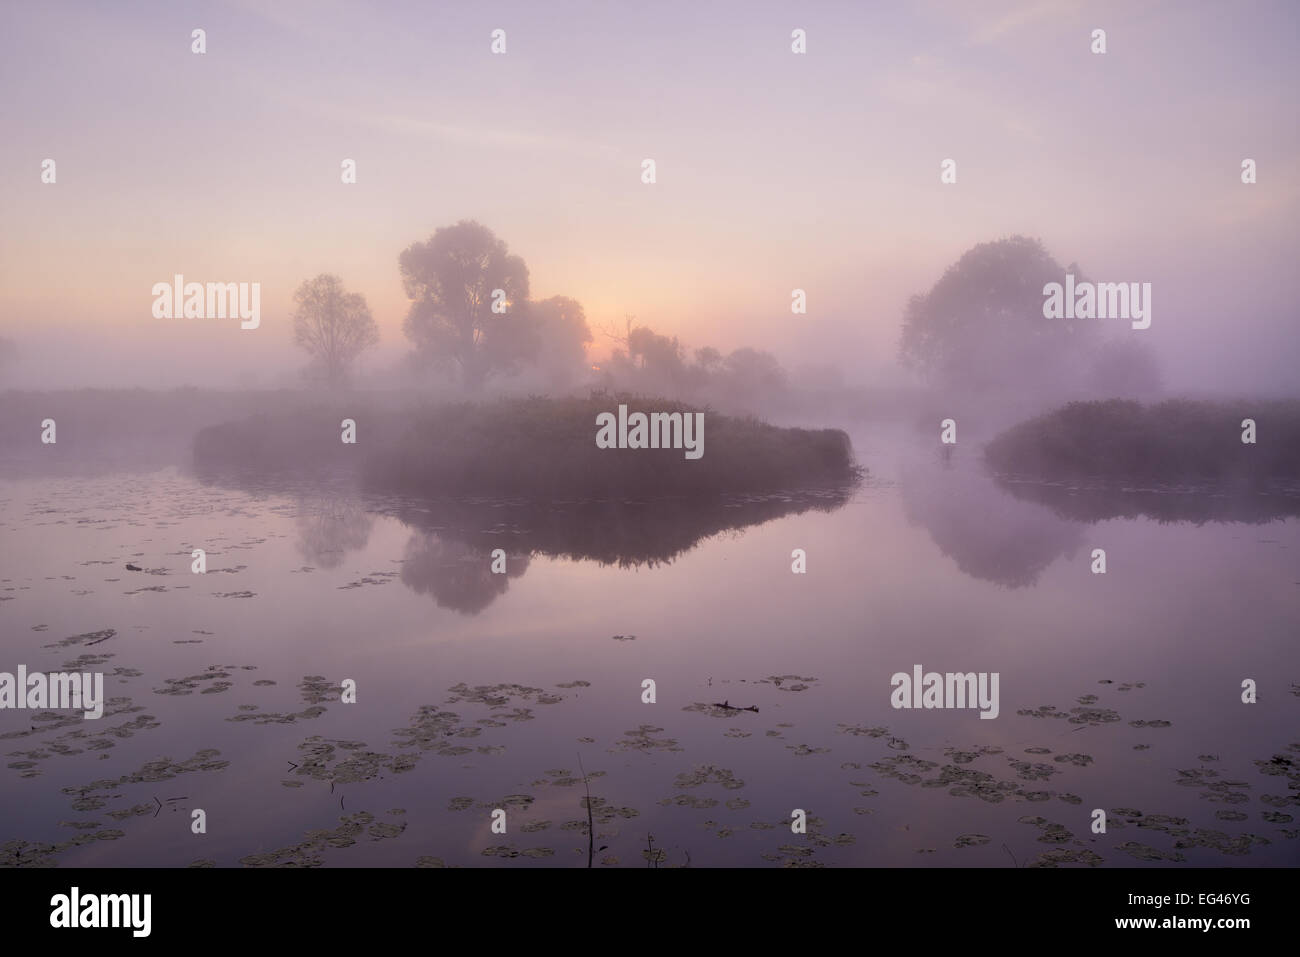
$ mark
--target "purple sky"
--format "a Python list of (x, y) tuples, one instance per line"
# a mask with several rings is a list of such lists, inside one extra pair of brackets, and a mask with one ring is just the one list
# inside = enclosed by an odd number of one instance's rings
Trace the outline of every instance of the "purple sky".
[[(1052, 254), (1101, 280), (1152, 282), (1154, 314), (1149, 336), (1179, 389), (1293, 389), (1298, 365), (1299, 4), (1240, 2), (603, 3), (354, 3), (242, 0), (225, 3), (9, 3), (0, 10), (0, 203), (6, 222), (0, 253), (0, 333), (21, 343), (17, 385), (281, 383), (301, 364), (287, 335), (291, 296), (300, 281), (329, 270), (367, 297), (384, 339), (366, 366), (380, 370), (406, 351), (398, 252), (462, 217), (483, 221), (528, 262), (534, 298), (564, 293), (582, 301), (594, 326), (630, 315), (693, 346), (772, 349), (788, 364), (838, 363), (851, 383), (890, 379), (902, 306), (974, 243), (1017, 233), (1041, 237)], [(261, 282), (262, 325), (152, 318), (150, 287), (179, 273), (195, 280)], [(790, 314), (790, 290), (807, 290), (809, 315)], [(957, 185), (939, 183), (940, 161), (957, 160)], [(1259, 183), (1240, 184), (1240, 162), (1257, 160)], [(344, 157), (358, 161), (358, 184), (339, 182)], [(640, 183), (641, 159), (656, 159), (658, 183)], [(807, 55), (790, 53), (792, 29), (807, 30)], [(491, 55), (490, 32), (506, 30), (508, 54)], [(1092, 29), (1106, 29), (1108, 53), (1089, 52)], [(57, 160), (57, 185), (39, 182), (43, 159)], [(207, 54), (190, 53), (192, 29), (207, 30)]]

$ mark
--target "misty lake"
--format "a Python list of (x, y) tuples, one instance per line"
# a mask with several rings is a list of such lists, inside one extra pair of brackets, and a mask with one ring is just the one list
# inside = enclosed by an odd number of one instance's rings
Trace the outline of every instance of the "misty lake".
[[(946, 458), (910, 433), (863, 429), (853, 435), (855, 454), (871, 472), (858, 487), (735, 497), (719, 503), (447, 501), (361, 495), (340, 479), (293, 483), (194, 473), (187, 463), (154, 471), (0, 479), (0, 628), (6, 648), (2, 669), (103, 671), (108, 703), (99, 721), (68, 711), (0, 710), (5, 865), (584, 866), (589, 858), (583, 770), (590, 786), (595, 866), (1274, 865), (1300, 862), (1300, 616), (1300, 525), (1296, 498), (1233, 502), (1204, 489), (1091, 490), (1019, 487), (987, 475), (972, 444)], [(919, 665), (927, 671), (999, 673), (1000, 715), (982, 721), (977, 710), (894, 710), (889, 678)], [(207, 574), (190, 573), (193, 548), (206, 549)], [(1258, 704), (1241, 703), (1246, 678), (1258, 682)], [(1092, 574), (1093, 549), (1106, 549), (1107, 573)], [(792, 550), (805, 550), (807, 573), (792, 574)], [(506, 552), (506, 575), (489, 570), (495, 548)], [(807, 812), (807, 834), (791, 833), (794, 810)], [(356, 703), (339, 701), (344, 679), (356, 681)], [(492, 833), (493, 809), (506, 811), (506, 834)], [(205, 811), (206, 834), (191, 833), (193, 810)], [(1106, 810), (1106, 833), (1093, 833), (1093, 809)], [(643, 703), (644, 679), (655, 681), (655, 703)]]

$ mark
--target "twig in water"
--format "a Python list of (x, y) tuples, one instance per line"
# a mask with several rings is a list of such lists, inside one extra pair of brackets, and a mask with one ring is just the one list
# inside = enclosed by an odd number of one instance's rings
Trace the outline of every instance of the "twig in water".
[(580, 752), (578, 758), (580, 769), (583, 775), (584, 785), (586, 792), (586, 802), (588, 815), (589, 835), (589, 845), (588, 868), (592, 868), (593, 864), (594, 850), (594, 825), (593, 821), (591, 799), (588, 781), (582, 762)]
[(1014, 855), (1010, 850), (1004, 842), (1003, 847), (1012, 858), (1014, 864), (1017, 869), (1019, 868), (1019, 864)]

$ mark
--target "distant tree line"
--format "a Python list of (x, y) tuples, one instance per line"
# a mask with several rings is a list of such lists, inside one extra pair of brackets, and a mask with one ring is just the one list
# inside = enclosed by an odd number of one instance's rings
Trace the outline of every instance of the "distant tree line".
[[(772, 354), (744, 347), (725, 355), (711, 347), (696, 349), (690, 362), (681, 343), (628, 320), (609, 361), (597, 370), (588, 360), (587, 347), (595, 340), (580, 302), (564, 295), (531, 301), (528, 267), (491, 230), (477, 222), (466, 220), (436, 230), (428, 240), (414, 243), (401, 252), (397, 264), (410, 304), (402, 328), (412, 347), (409, 366), (421, 374), (442, 376), (459, 384), (468, 393), (478, 393), (491, 382), (529, 371), (543, 388), (560, 392), (581, 381), (621, 388), (698, 392), (714, 385), (741, 399), (785, 387), (786, 374)], [(347, 292), (338, 276), (324, 274), (302, 283), (295, 296), (294, 340), (311, 358), (304, 372), (309, 379), (335, 388), (349, 382), (358, 357), (378, 342), (378, 329), (361, 294)]]

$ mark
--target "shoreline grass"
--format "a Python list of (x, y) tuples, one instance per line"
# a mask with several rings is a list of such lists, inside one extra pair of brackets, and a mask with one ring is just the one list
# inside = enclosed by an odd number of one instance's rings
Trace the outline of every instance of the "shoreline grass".
[[(1074, 402), (1003, 431), (985, 446), (984, 459), (999, 474), (1048, 479), (1143, 480), (1174, 484), (1197, 482), (1248, 484), (1300, 478), (1300, 400), (1199, 400), (1173, 399), (1147, 406), (1132, 400)], [(1242, 441), (1244, 419), (1256, 422), (1256, 443), (1248, 444)]]
[[(342, 404), (283, 415), (269, 414), (201, 429), (194, 441), (195, 464), (202, 467), (249, 468), (267, 471), (354, 468), (367, 489), (399, 493), (511, 495), (551, 499), (612, 496), (664, 497), (753, 491), (851, 483), (861, 476), (848, 436), (840, 429), (781, 428), (751, 417), (729, 416), (665, 399), (620, 395), (585, 398), (499, 399), (428, 406), (402, 411), (353, 409), (344, 413)], [(615, 411), (623, 403), (630, 411), (704, 412), (704, 456), (686, 460), (683, 449), (600, 449), (595, 443), (597, 414)], [(357, 445), (344, 445), (340, 438), (342, 416), (357, 421)]]

